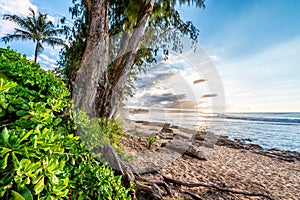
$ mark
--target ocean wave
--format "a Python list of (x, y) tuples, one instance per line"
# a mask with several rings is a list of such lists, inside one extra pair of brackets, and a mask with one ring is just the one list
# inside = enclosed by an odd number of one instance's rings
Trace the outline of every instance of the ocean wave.
[(285, 124), (300, 124), (300, 119), (298, 118), (289, 118), (271, 117), (263, 117), (245, 116), (240, 116), (222, 115), (218, 115), (213, 117), (226, 119), (239, 120), (253, 121), (260, 122), (276, 123)]

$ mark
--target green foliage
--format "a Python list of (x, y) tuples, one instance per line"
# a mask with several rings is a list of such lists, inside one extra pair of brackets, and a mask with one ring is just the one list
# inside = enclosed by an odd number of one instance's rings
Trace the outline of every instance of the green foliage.
[(159, 139), (159, 136), (150, 136), (146, 138), (147, 143), (147, 147), (150, 149), (153, 144)]
[(95, 157), (101, 158), (101, 154), (97, 152), (101, 148), (107, 143), (111, 143), (115, 150), (123, 160), (128, 160), (131, 155), (127, 155), (123, 148), (119, 146), (120, 137), (125, 135), (122, 128), (120, 124), (117, 120), (113, 119), (102, 118), (98, 119), (97, 118), (91, 119), (87, 117), (86, 113), (82, 111), (74, 112), (73, 111), (72, 116), (77, 127), (78, 132), (83, 143), (87, 149), (91, 152), (93, 152)]
[(38, 199), (130, 199), (131, 188), (125, 189), (121, 184), (121, 176), (115, 176), (110, 168), (96, 160), (94, 156), (86, 149), (78, 136), (74, 136), (76, 126), (74, 123), (73, 116), (70, 111), (71, 105), (71, 101), (69, 98), (69, 92), (64, 84), (50, 72), (42, 70), (39, 66), (31, 61), (26, 60), (26, 57), (9, 49), (0, 49), (0, 147), (0, 199), (23, 199), (27, 200)]

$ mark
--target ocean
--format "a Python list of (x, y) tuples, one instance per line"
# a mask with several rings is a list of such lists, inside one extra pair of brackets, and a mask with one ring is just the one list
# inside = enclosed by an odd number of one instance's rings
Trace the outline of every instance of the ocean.
[(217, 114), (197, 113), (192, 111), (178, 112), (173, 112), (169, 110), (159, 109), (153, 109), (146, 112), (141, 112), (130, 114), (128, 118), (132, 120), (137, 120), (152, 121), (170, 123), (170, 124), (188, 128), (205, 130), (210, 131), (218, 135), (225, 135), (232, 139), (250, 139), (251, 142), (259, 145), (266, 149), (275, 148), (282, 150), (287, 150), (300, 152), (300, 112), (274, 113), (235, 113)]

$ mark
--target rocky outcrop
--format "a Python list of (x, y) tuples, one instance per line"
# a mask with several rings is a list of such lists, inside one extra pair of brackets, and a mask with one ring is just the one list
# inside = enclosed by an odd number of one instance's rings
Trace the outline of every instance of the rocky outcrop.
[(300, 161), (300, 152), (282, 150), (276, 149), (275, 148), (271, 149), (264, 149), (259, 145), (251, 143), (245, 143), (245, 141), (250, 142), (252, 142), (251, 139), (245, 138), (247, 139), (236, 139), (232, 140), (230, 139), (226, 136), (220, 136), (216, 144), (220, 146), (224, 146), (237, 149), (243, 149), (248, 150), (255, 153), (274, 158), (290, 162), (299, 161)]

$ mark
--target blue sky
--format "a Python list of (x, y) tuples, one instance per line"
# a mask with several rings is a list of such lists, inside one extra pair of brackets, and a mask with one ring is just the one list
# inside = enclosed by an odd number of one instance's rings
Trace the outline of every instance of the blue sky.
[[(277, 112), (284, 111), (300, 111), (300, 11), (300, 1), (294, 0), (206, 0), (206, 7), (203, 11), (185, 7), (181, 8), (181, 12), (184, 18), (193, 22), (200, 30), (199, 44), (203, 47), (213, 60), (222, 80), (226, 97), (226, 107), (227, 111), (269, 111)], [(24, 15), (29, 7), (48, 13), (54, 19), (61, 15), (68, 15), (68, 8), (72, 0), (54, 0), (50, 1), (42, 0), (0, 0), (0, 14), (9, 13)], [(59, 49), (46, 48), (42, 55), (40, 55), (40, 62), (45, 68), (54, 67)], [(13, 48), (32, 57), (34, 49), (33, 43), (14, 42), (9, 44)], [(10, 31), (11, 26), (2, 21), (0, 23), (0, 36)], [(4, 47), (5, 43), (0, 43), (0, 47)]]

